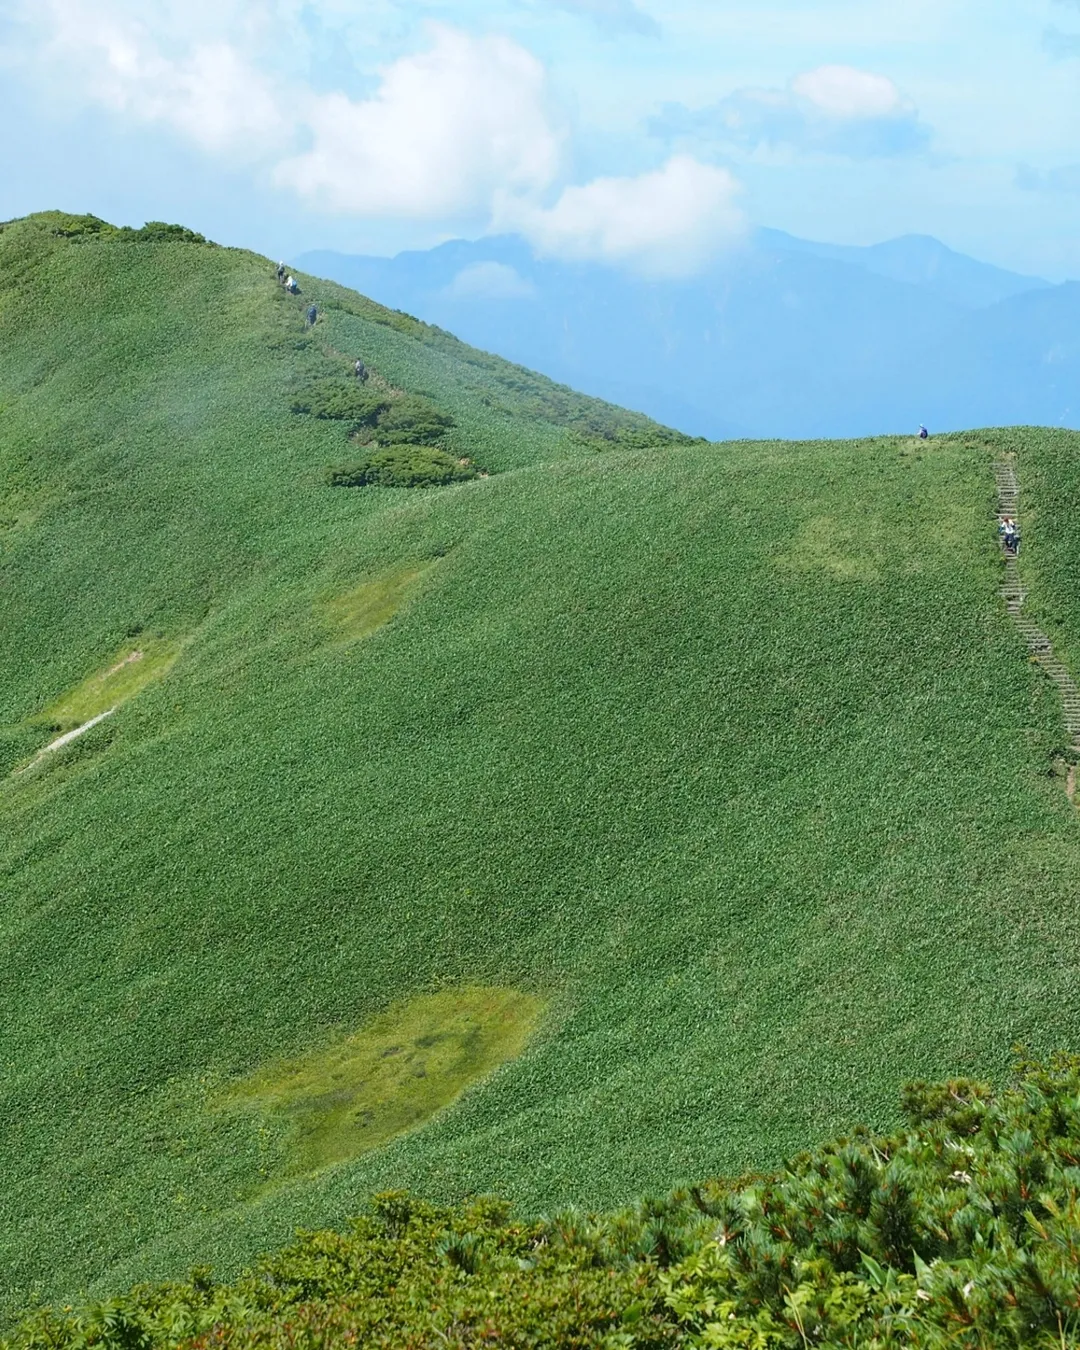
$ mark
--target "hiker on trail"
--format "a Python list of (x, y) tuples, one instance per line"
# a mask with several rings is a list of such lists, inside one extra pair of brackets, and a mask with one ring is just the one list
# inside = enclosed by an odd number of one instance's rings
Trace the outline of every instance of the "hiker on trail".
[(1007, 516), (1001, 519), (999, 527), (999, 533), (1002, 539), (1005, 550), (1015, 556), (1018, 554), (1020, 538), (1019, 530), (1014, 519)]
[(926, 440), (929, 438), (929, 433), (927, 427), (924, 425), (920, 425), (918, 435), (919, 439)]
[(287, 278), (285, 284), (285, 289), (291, 294), (296, 294), (300, 291), (298, 285), (291, 273)]
[(276, 272), (277, 280), (279, 284), (284, 284), (285, 281), (286, 271), (285, 265), (282, 260), (278, 265)]
[(367, 370), (362, 360), (358, 357), (354, 364), (354, 371), (357, 381), (364, 382), (367, 378)]
[(317, 305), (313, 304), (308, 307), (306, 313), (306, 317), (308, 326), (313, 327), (317, 321), (318, 315)]

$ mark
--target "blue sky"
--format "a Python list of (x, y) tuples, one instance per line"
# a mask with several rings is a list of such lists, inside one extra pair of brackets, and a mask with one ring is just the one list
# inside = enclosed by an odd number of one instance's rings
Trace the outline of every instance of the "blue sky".
[(757, 223), (833, 242), (868, 243), (906, 232), (929, 233), (991, 262), (1056, 278), (1080, 275), (1080, 0), (758, 0), (293, 0), (0, 0), (0, 97), (6, 130), (0, 212), (6, 218), (55, 205), (137, 225), (147, 218), (178, 219), (222, 241), (281, 256), (320, 246), (383, 254), (492, 230), (517, 230), (545, 254), (596, 260), (657, 275), (691, 274)]

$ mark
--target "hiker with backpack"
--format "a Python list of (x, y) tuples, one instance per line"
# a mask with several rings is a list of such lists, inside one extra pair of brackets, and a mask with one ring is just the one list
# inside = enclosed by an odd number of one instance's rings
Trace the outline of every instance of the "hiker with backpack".
[(1006, 553), (1012, 556), (1018, 556), (1020, 541), (1020, 534), (1018, 526), (1013, 518), (1006, 516), (1000, 522), (999, 531)]
[(278, 265), (276, 272), (276, 277), (279, 285), (284, 285), (286, 274), (286, 268), (284, 263), (282, 260)]
[(358, 381), (363, 382), (367, 380), (367, 371), (363, 361), (358, 357), (354, 364), (354, 370), (355, 376)]
[(317, 306), (311, 303), (306, 312), (307, 326), (312, 327), (316, 324), (318, 316)]

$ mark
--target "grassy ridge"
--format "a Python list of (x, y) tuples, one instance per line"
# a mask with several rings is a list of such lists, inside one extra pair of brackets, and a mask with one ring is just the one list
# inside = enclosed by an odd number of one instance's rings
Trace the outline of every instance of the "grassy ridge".
[[(0, 940), (4, 945), (0, 1251), (13, 1299), (175, 1271), (194, 1258), (237, 1264), (301, 1223), (335, 1222), (371, 1190), (407, 1184), (439, 1198), (495, 1188), (527, 1208), (612, 1203), (683, 1178), (767, 1164), (858, 1119), (887, 1124), (897, 1077), (1003, 1072), (1014, 1040), (1042, 1049), (1076, 1043), (1080, 987), (1074, 957), (1080, 833), (1050, 768), (1061, 715), (999, 604), (990, 464), (1003, 447), (1027, 453), (1024, 434), (831, 444), (703, 446), (586, 402), (331, 287), (285, 298), (264, 259), (196, 244), (58, 240), (43, 222), (0, 232), (0, 517), (0, 751), (14, 767), (49, 737), (34, 718), (145, 636), (183, 648), (172, 670), (28, 780), (0, 787)], [(527, 1051), (424, 1128), (354, 1162), (294, 1180), (287, 1121), (215, 1114), (207, 1104), (265, 1063), (326, 1052), (393, 1001), (426, 990), (483, 984), (545, 997), (551, 1012)], [(393, 387), (428, 398), (453, 416), (452, 449), (494, 470), (491, 478), (428, 492), (327, 489), (324, 468), (341, 460), (341, 426), (290, 412), (294, 392), (325, 361), (358, 354)], [(305, 334), (301, 311), (312, 295), (326, 306), (314, 335)]]

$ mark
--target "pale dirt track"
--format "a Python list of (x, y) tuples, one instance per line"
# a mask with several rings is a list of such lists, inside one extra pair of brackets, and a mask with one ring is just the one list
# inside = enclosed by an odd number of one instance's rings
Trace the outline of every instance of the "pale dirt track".
[[(1054, 652), (1050, 638), (1022, 612), (1027, 593), (1021, 582), (1018, 558), (1005, 554), (1005, 580), (1000, 590), (1008, 612), (1024, 639), (1031, 655), (1058, 688), (1062, 701), (1064, 720), (1069, 739), (1070, 749), (1080, 755), (1080, 689), (1064, 664)], [(1014, 465), (1009, 461), (999, 461), (994, 469), (997, 486), (999, 518), (1010, 517), (1019, 522), (1019, 485)], [(1075, 787), (1075, 776), (1070, 772), (1070, 788)]]

